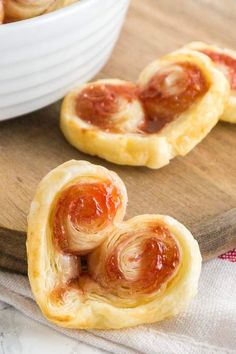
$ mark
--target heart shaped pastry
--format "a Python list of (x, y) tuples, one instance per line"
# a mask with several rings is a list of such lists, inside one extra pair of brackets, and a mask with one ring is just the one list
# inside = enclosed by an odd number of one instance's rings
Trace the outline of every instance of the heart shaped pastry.
[(126, 207), (127, 196), (124, 184), (116, 174), (100, 166), (93, 165), (87, 162), (72, 160), (54, 169), (40, 182), (31, 205), (28, 221), (27, 251), (28, 257), (28, 274), (34, 296), (44, 315), (51, 321), (61, 326), (73, 328), (120, 328), (158, 321), (176, 314), (185, 308), (196, 293), (201, 267), (201, 257), (198, 245), (189, 231), (181, 224), (171, 217), (159, 215), (142, 215), (123, 222)]
[(229, 85), (224, 75), (216, 69), (211, 60), (204, 55), (195, 51), (185, 49), (170, 54), (148, 65), (141, 74), (136, 84), (115, 79), (103, 80), (83, 85), (78, 87), (68, 94), (63, 103), (61, 114), (61, 129), (67, 139), (73, 146), (86, 153), (99, 156), (114, 163), (140, 166), (144, 165), (153, 168), (159, 168), (169, 163), (172, 158), (179, 155), (185, 155), (193, 148), (207, 135), (217, 122), (224, 109), (225, 103), (229, 95)]
[(188, 44), (188, 48), (201, 52), (209, 57), (220, 71), (225, 75), (229, 82), (231, 91), (226, 105), (222, 115), (219, 119), (232, 123), (236, 123), (236, 52), (232, 50), (228, 49), (224, 49), (213, 45), (208, 45), (204, 43), (200, 42), (195, 42)]

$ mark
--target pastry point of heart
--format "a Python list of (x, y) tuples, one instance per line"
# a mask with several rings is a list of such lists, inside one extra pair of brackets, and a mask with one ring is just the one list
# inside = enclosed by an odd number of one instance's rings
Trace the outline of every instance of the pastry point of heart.
[(43, 178), (38, 187), (30, 208), (28, 219), (27, 249), (29, 278), (34, 297), (46, 318), (61, 326), (71, 328), (121, 328), (159, 321), (183, 311), (196, 293), (201, 269), (201, 257), (198, 244), (189, 231), (180, 223), (169, 216), (157, 215), (140, 215), (126, 221), (123, 220), (126, 211), (127, 197), (125, 185), (117, 175), (103, 167), (83, 161), (72, 160), (60, 165)]

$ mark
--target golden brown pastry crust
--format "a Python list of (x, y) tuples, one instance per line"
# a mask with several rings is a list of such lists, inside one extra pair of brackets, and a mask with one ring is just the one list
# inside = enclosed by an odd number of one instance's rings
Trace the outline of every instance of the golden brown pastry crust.
[(5, 13), (8, 20), (15, 21), (31, 18), (50, 12), (69, 5), (79, 0), (20, 0), (7, 0), (4, 4)]
[[(223, 113), (220, 118), (222, 120), (231, 123), (236, 123), (236, 90), (235, 90), (231, 88), (230, 94), (228, 98), (228, 100), (225, 106)], [(202, 42), (193, 42), (189, 44), (188, 43), (187, 47), (193, 50), (209, 50), (209, 51), (221, 54), (226, 55), (236, 60), (236, 52), (232, 50), (224, 48), (221, 48), (217, 46), (213, 45), (208, 45)], [(217, 66), (217, 64), (216, 63), (216, 67), (224, 73), (225, 73), (222, 67), (223, 66)], [(226, 78), (228, 79), (226, 73)]]
[[(209, 81), (210, 84), (208, 92), (196, 102), (185, 112), (179, 115), (177, 119), (168, 124), (160, 131), (154, 134), (140, 134), (137, 130), (137, 125), (143, 120), (144, 114), (140, 102), (136, 99), (122, 111), (129, 125), (127, 123), (126, 132), (116, 133), (108, 132), (86, 122), (78, 117), (76, 110), (76, 98), (81, 91), (90, 84), (79, 86), (69, 93), (64, 100), (61, 111), (61, 129), (66, 138), (73, 146), (86, 153), (99, 156), (107, 160), (118, 164), (142, 166), (146, 166), (152, 168), (159, 168), (169, 163), (172, 158), (179, 155), (185, 155), (192, 149), (207, 135), (217, 122), (224, 109), (224, 106), (229, 94), (229, 85), (223, 74), (219, 72), (205, 55), (186, 49), (170, 54), (148, 65), (141, 74), (138, 81), (138, 85), (142, 87), (159, 68), (178, 62), (187, 62), (192, 63), (200, 67), (203, 73)], [(99, 80), (92, 85), (102, 85), (106, 84), (115, 85), (126, 85), (130, 83), (119, 80)]]
[(81, 1), (79, 0), (56, 0), (58, 1), (54, 1), (54, 3), (48, 7), (50, 8), (47, 9), (47, 13), (50, 12), (57, 10), (70, 5), (76, 2)]
[(83, 175), (90, 174), (92, 170), (99, 178), (103, 176), (103, 173), (121, 188), (124, 194), (124, 202), (120, 217), (122, 217), (126, 202), (125, 189), (118, 176), (102, 167), (79, 161), (70, 161), (53, 170), (41, 181), (32, 202), (28, 220), (28, 228), (27, 247), (29, 280), (36, 300), (45, 316), (51, 321), (61, 326), (71, 328), (120, 328), (158, 321), (176, 314), (183, 310), (196, 293), (201, 267), (201, 257), (198, 245), (189, 231), (181, 224), (171, 217), (159, 215), (143, 215), (135, 217), (127, 221), (114, 226), (105, 243), (92, 253), (89, 259), (90, 271), (94, 263), (94, 257), (102, 257), (110, 242), (116, 241), (125, 232), (132, 232), (156, 224), (167, 227), (176, 243), (180, 252), (180, 263), (164, 288), (160, 291), (153, 292), (144, 296), (137, 296), (133, 294), (130, 299), (127, 295), (121, 297), (117, 294), (107, 292), (99, 293), (90, 281), (84, 285), (84, 291), (73, 285), (69, 286), (67, 282), (71, 279), (75, 279), (81, 268), (75, 256), (65, 255), (56, 251), (52, 240), (50, 226), (50, 212), (56, 195), (65, 184)]

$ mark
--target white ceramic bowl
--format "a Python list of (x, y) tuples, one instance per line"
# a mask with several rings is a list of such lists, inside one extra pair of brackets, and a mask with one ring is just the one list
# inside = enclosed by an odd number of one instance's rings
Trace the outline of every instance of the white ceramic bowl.
[(0, 26), (0, 120), (16, 117), (43, 107), (63, 97), (75, 84), (84, 82), (92, 78), (102, 67), (108, 59), (117, 39), (129, 4), (129, 0), (81, 0), (81, 1), (65, 8), (36, 18)]

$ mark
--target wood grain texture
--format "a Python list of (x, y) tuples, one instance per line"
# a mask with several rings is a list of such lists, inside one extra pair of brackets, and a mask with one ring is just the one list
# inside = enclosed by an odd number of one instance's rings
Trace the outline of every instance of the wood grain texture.
[[(116, 171), (124, 181), (128, 189), (129, 201), (127, 217), (143, 213), (158, 213), (171, 215), (188, 226), (197, 225), (203, 220), (207, 220), (236, 206), (236, 126), (220, 122), (202, 143), (184, 158), (180, 157), (172, 161), (168, 166), (156, 171), (145, 168), (118, 166), (81, 153), (67, 143), (60, 132), (58, 123), (59, 119), (60, 102), (42, 110), (20, 118), (0, 123), (0, 225), (13, 229), (26, 230), (26, 218), (35, 189), (41, 178), (53, 168), (69, 159), (84, 159), (104, 166)], [(152, 60), (193, 40), (201, 40), (236, 49), (235, 36), (236, 5), (234, 0), (174, 0), (133, 0), (121, 36), (109, 62), (98, 76), (98, 78), (113, 77), (129, 80), (136, 80), (141, 70)]]
[[(203, 261), (207, 261), (216, 257), (222, 254), (222, 252), (226, 251), (232, 247), (236, 246), (236, 208), (234, 208), (209, 220), (202, 220), (201, 222), (191, 226), (190, 229), (199, 244), (203, 260)], [(3, 270), (26, 275), (27, 271), (26, 242), (26, 234), (25, 232), (8, 229), (0, 226), (0, 269)]]
[(26, 233), (21, 231), (11, 230), (0, 226), (0, 266), (1, 270), (9, 271), (21, 274), (27, 274), (27, 268), (26, 245)]

